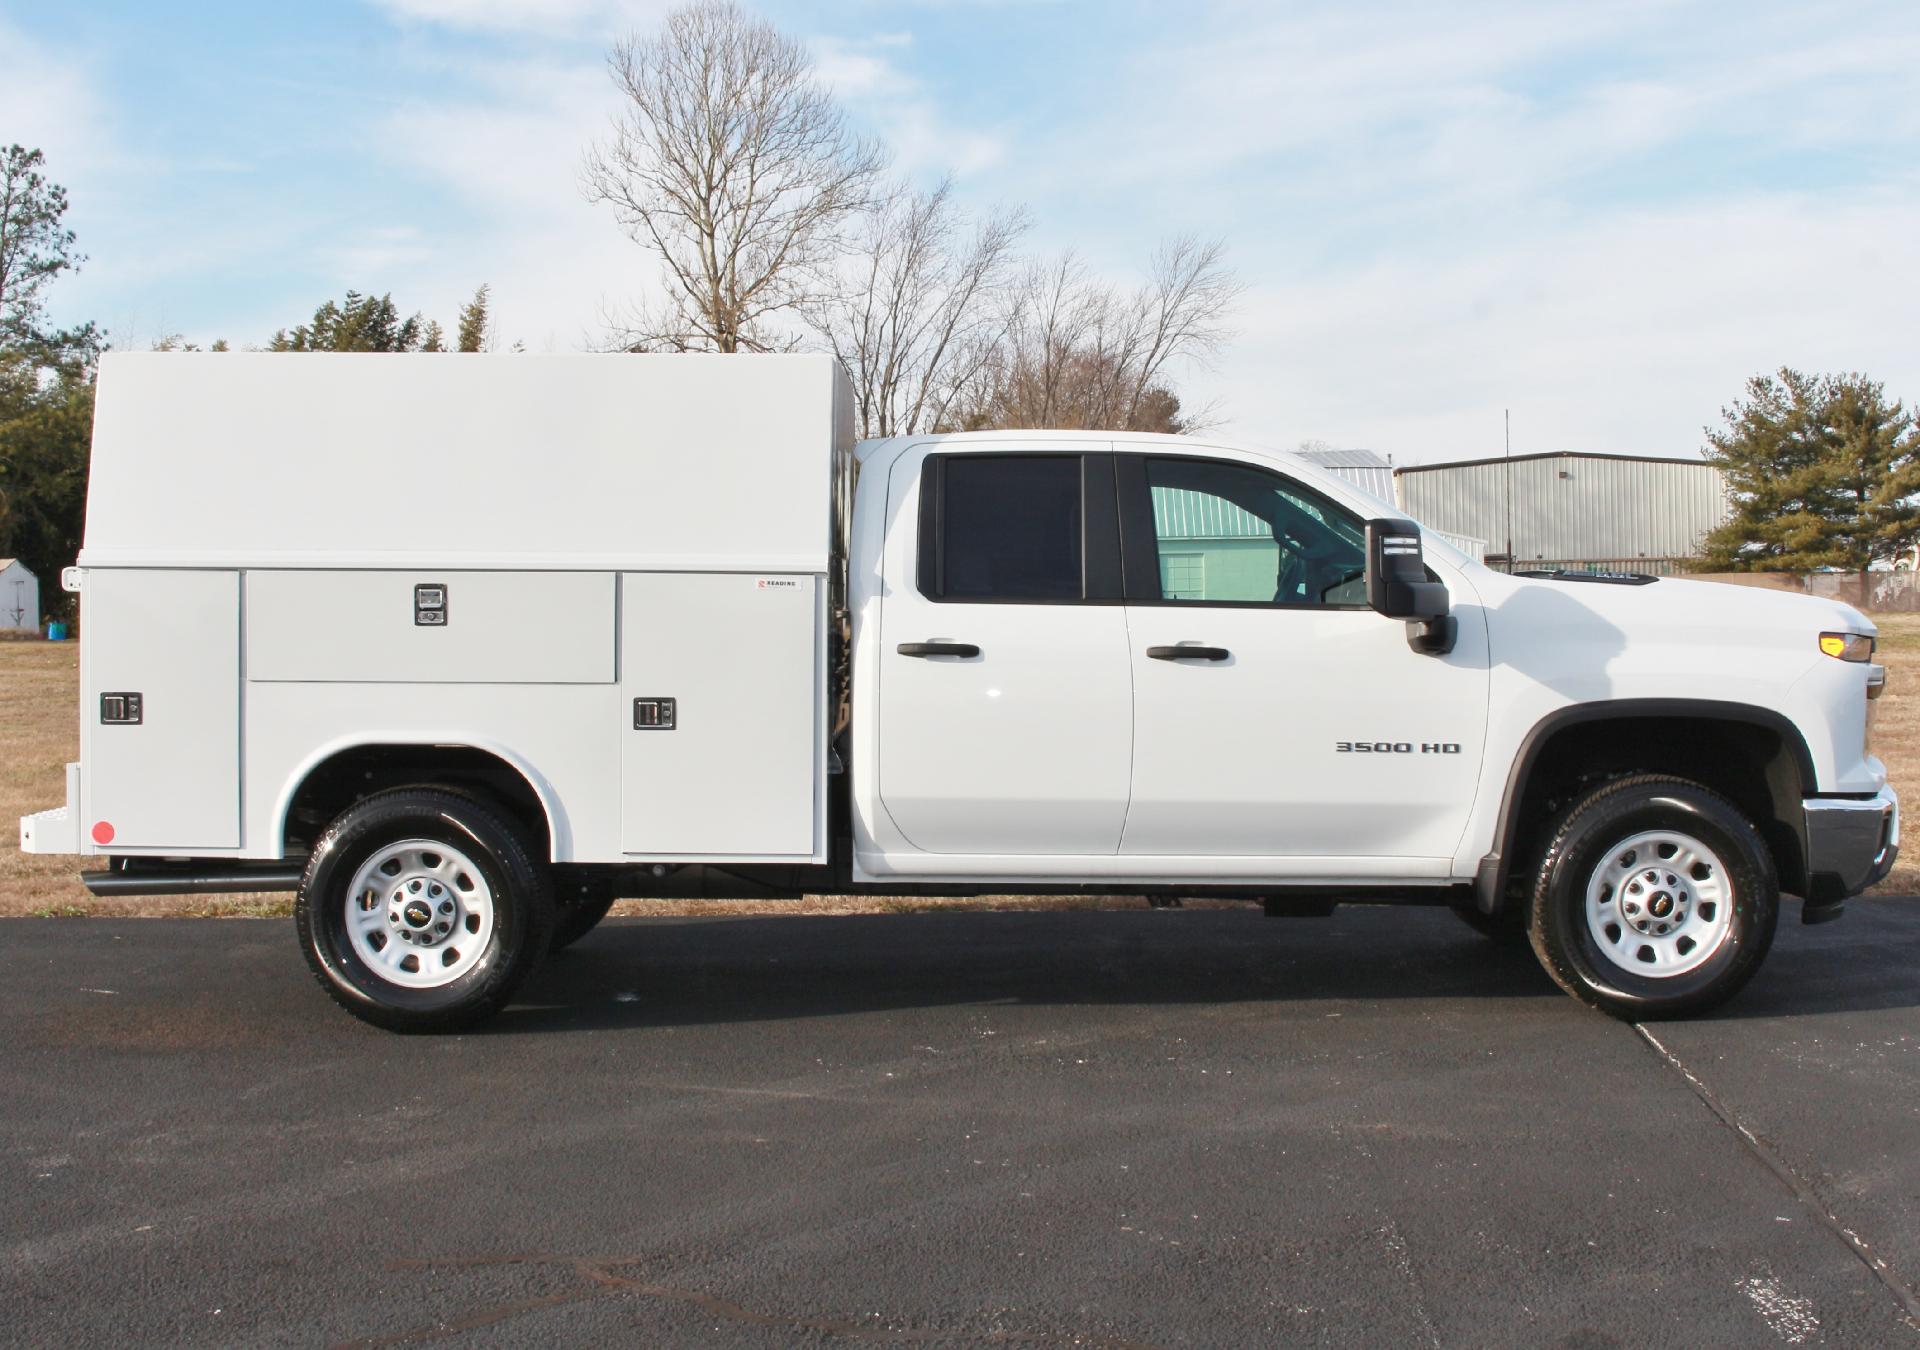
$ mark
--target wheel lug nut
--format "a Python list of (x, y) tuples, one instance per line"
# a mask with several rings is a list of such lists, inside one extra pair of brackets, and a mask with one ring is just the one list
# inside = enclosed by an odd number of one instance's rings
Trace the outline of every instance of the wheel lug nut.
[(422, 883), (418, 880), (414, 880), (409, 885), (409, 890), (413, 892), (418, 893), (422, 888)]
[(442, 901), (439, 907), (441, 914), (450, 914), (454, 911), (451, 901)]

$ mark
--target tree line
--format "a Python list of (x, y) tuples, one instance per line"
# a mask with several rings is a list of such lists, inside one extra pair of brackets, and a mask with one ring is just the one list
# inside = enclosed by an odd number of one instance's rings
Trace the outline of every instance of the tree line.
[[(1219, 240), (1181, 234), (1162, 241), (1132, 286), (1101, 277), (1073, 250), (1035, 257), (1021, 252), (1033, 222), (1024, 207), (967, 212), (948, 179), (921, 186), (889, 174), (885, 149), (855, 132), (801, 43), (728, 0), (699, 0), (670, 12), (657, 31), (616, 42), (607, 61), (618, 104), (609, 134), (584, 154), (581, 186), (658, 265), (657, 295), (603, 314), (603, 350), (638, 353), (827, 350), (851, 376), (862, 437), (995, 428), (1076, 428), (1177, 432), (1203, 425), (1209, 412), (1183, 406), (1174, 371), (1215, 356), (1229, 339), (1240, 287)], [(1913, 414), (1864, 374), (1808, 375), (1789, 369), (1755, 377), (1707, 435), (1705, 455), (1726, 477), (1732, 514), (1704, 543), (1705, 566), (1733, 570), (1862, 569), (1920, 546), (1920, 433)], [(86, 262), (65, 219), (68, 193), (48, 178), (43, 153), (14, 144), (0, 156), (0, 556), (19, 556), (42, 580), (47, 611), (64, 614), (69, 600), (51, 583), (76, 554), (82, 528), (95, 370), (107, 336), (93, 323), (58, 329), (46, 321), (48, 289)], [(350, 289), (264, 343), (266, 351), (473, 352), (499, 350), (490, 287), (481, 285), (447, 328), (380, 295)], [(177, 333), (152, 344), (159, 350), (198, 350)]]
[(1241, 289), (1218, 241), (1180, 235), (1159, 245), (1141, 285), (1127, 288), (1097, 277), (1072, 250), (1049, 258), (1023, 258), (1018, 251), (1031, 219), (1020, 207), (972, 217), (959, 206), (949, 180), (924, 188), (888, 175), (885, 149), (854, 132), (802, 43), (728, 0), (696, 0), (669, 13), (659, 31), (616, 43), (607, 62), (619, 102), (611, 133), (584, 158), (583, 183), (588, 199), (608, 206), (622, 229), (659, 262), (660, 295), (607, 316), (611, 347), (629, 351), (780, 351), (812, 347), (836, 354), (854, 382), (858, 431), (866, 437), (988, 427), (1056, 427), (1170, 431), (1192, 429), (1200, 419), (1182, 406), (1169, 375), (1176, 364), (1214, 356), (1230, 334), (1229, 316)]

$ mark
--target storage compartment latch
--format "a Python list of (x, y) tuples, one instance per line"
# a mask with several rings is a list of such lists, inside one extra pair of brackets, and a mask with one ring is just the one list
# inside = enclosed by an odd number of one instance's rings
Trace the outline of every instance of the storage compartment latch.
[(676, 700), (672, 698), (634, 698), (633, 703), (633, 727), (639, 730), (674, 730), (676, 723)]
[(114, 693), (102, 693), (100, 697), (100, 722), (105, 725), (140, 725), (143, 720), (143, 698), (139, 692), (118, 692)]
[(447, 587), (443, 584), (428, 583), (416, 585), (414, 591), (415, 626), (445, 626), (447, 619)]

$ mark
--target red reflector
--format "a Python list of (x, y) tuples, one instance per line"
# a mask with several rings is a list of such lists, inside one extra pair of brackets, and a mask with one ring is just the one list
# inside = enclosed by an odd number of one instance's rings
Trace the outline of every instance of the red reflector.
[(115, 830), (111, 823), (105, 821), (101, 821), (94, 824), (91, 831), (94, 842), (103, 845), (110, 844), (115, 836)]

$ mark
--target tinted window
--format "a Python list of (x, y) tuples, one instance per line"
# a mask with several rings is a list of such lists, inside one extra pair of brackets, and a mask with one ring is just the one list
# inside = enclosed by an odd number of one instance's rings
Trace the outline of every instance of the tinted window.
[(993, 456), (959, 455), (944, 460), (939, 525), (939, 570), (933, 582), (940, 598), (987, 600), (1077, 600), (1083, 596), (1081, 462), (1079, 456)]
[(1150, 459), (1146, 466), (1152, 501), (1161, 598), (1168, 601), (1199, 603), (1256, 603), (1294, 605), (1364, 605), (1364, 528), (1351, 516), (1284, 479), (1253, 467), (1198, 460)]

